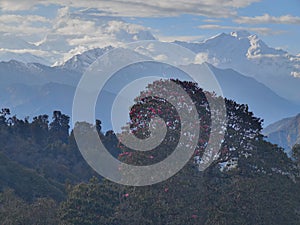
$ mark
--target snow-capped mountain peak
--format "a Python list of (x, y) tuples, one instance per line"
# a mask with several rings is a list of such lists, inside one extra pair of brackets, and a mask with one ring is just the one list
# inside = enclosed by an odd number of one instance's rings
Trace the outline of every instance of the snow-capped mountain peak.
[(230, 33), (230, 35), (236, 38), (241, 39), (243, 38), (247, 38), (252, 35), (247, 31), (245, 30), (237, 30), (239, 31), (234, 31)]
[(84, 53), (75, 55), (73, 57), (62, 64), (57, 67), (60, 67), (71, 71), (75, 71), (81, 73), (82, 73), (99, 57), (105, 53), (113, 48), (112, 46), (106, 46), (108, 47), (101, 48), (97, 48), (86, 51)]
[[(256, 35), (243, 31), (236, 31), (229, 34), (222, 33), (218, 35), (199, 43), (175, 42), (175, 43), (190, 49), (196, 53), (200, 63), (207, 62), (221, 68), (231, 68), (241, 73), (254, 78), (273, 89), (278, 95), (296, 102), (300, 102), (300, 93), (296, 91), (300, 85), (300, 56), (294, 56), (283, 50), (270, 47)], [(287, 85), (282, 85), (284, 83)]]
[(276, 55), (281, 56), (279, 55), (286, 56), (287, 52), (280, 49), (278, 49), (272, 48), (268, 46), (256, 35), (252, 35), (248, 37), (250, 44), (250, 46), (247, 53), (247, 57), (250, 58), (254, 56), (263, 55)]

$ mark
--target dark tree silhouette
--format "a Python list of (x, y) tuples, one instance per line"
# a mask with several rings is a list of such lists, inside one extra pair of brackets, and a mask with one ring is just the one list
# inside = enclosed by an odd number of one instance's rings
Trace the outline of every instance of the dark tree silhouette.
[(67, 143), (69, 134), (69, 127), (70, 129), (69, 123), (70, 117), (61, 113), (60, 111), (54, 111), (53, 114), (53, 120), (50, 124), (49, 131), (50, 138), (50, 142), (54, 140), (59, 140), (63, 142), (63, 143)]

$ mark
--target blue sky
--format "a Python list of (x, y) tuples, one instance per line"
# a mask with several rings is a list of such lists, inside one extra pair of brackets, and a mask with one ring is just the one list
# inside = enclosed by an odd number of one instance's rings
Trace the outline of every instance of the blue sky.
[[(233, 0), (229, 1), (225, 0), (154, 0), (147, 3), (141, 0), (129, 0), (125, 1), (109, 0), (64, 1), (52, 0), (1, 0), (0, 5), (0, 29), (1, 35), (9, 33), (30, 42), (37, 43), (52, 34), (66, 38), (74, 50), (90, 48), (94, 46), (97, 39), (92, 36), (93, 30), (97, 29), (97, 35), (102, 37), (98, 41), (109, 44), (112, 32), (121, 29), (131, 32), (141, 30), (148, 30), (157, 38), (164, 41), (173, 41), (177, 39), (185, 41), (201, 41), (222, 32), (228, 33), (232, 31), (245, 29), (252, 33), (256, 34), (271, 47), (282, 48), (293, 54), (300, 54), (300, 48), (299, 40), (300, 34), (300, 0)], [(97, 28), (103, 25), (99, 23), (89, 24), (89, 17), (83, 14), (86, 9), (95, 10), (94, 20), (97, 16), (99, 21), (107, 17), (113, 20), (119, 21), (119, 23), (110, 23), (105, 27), (105, 31)], [(65, 19), (66, 15), (73, 15), (71, 22)], [(68, 30), (73, 32), (72, 37), (67, 35)], [(5, 43), (1, 43), (0, 48), (5, 49)], [(66, 51), (72, 51), (69, 47)], [(103, 36), (101, 32), (106, 32)], [(117, 41), (112, 39), (112, 43)], [(43, 55), (47, 53), (39, 52)], [(90, 30), (86, 27), (90, 26)]]

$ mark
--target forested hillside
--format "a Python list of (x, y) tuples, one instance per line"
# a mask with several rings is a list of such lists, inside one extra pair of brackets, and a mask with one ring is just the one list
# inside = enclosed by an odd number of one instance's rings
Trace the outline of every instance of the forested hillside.
[[(181, 171), (167, 180), (157, 184), (141, 187), (133, 187), (116, 184), (101, 177), (91, 169), (82, 157), (77, 147), (73, 132), (69, 126), (69, 116), (55, 110), (51, 118), (46, 115), (37, 116), (32, 120), (19, 118), (12, 115), (9, 109), (3, 109), (0, 114), (0, 189), (0, 224), (101, 224), (110, 225), (128, 224), (132, 225), (151, 224), (207, 224), (254, 224), (300, 224), (300, 175), (299, 149), (295, 147), (295, 157), (290, 160), (281, 148), (266, 141), (261, 133), (263, 121), (248, 111), (248, 105), (241, 105), (231, 100), (225, 99), (227, 114), (227, 130), (217, 159), (205, 170), (201, 172), (199, 161), (202, 157), (211, 132), (211, 110), (208, 104), (207, 95), (217, 100), (221, 98), (210, 93), (206, 93), (194, 83), (175, 80), (173, 82), (182, 87), (191, 98), (199, 115), (199, 123), (200, 134), (194, 155)], [(165, 81), (155, 81), (136, 100), (130, 111), (130, 129), (139, 138), (149, 137), (149, 127), (146, 122), (154, 116), (159, 115), (168, 124), (166, 138), (156, 149), (146, 152), (136, 152), (121, 144), (112, 131), (102, 132), (99, 119), (95, 124), (99, 136), (112, 155), (124, 162), (136, 165), (154, 164), (171, 154), (178, 142), (180, 124), (173, 106), (158, 98), (143, 97), (147, 92), (163, 87)], [(129, 131), (124, 130), (123, 136)], [(120, 173), (128, 172), (121, 169)]]

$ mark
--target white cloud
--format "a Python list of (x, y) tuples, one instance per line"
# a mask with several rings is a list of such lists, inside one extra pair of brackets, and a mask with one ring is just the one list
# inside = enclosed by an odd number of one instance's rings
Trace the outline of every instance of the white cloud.
[(5, 15), (0, 15), (0, 23), (11, 23), (16, 22), (16, 23), (33, 22), (38, 22), (49, 23), (50, 21), (50, 20), (44, 17), (36, 15), (26, 15), (26, 16), (11, 14), (3, 14)]
[(45, 56), (49, 56), (50, 54), (49, 52), (40, 50), (30, 49), (10, 49), (0, 48), (0, 52), (8, 52), (20, 54), (28, 53), (36, 55), (43, 57)]
[[(98, 47), (104, 47), (109, 45), (118, 46), (123, 43), (154, 38), (148, 28), (135, 24), (131, 24), (124, 21), (117, 17), (103, 16), (100, 11), (95, 9), (74, 11), (68, 7), (64, 7), (57, 10), (57, 15), (54, 19), (50, 19), (36, 15), (24, 15), (6, 14), (0, 15), (0, 31), (2, 36), (0, 39), (0, 48), (7, 49), (20, 49), (29, 53), (36, 55), (46, 52), (52, 53), (55, 56), (49, 57), (49, 61), (59, 60), (69, 58), (74, 54), (78, 53), (83, 50), (87, 50)], [(35, 50), (41, 50), (41, 52), (35, 51), (28, 52), (30, 47)], [(36, 44), (31, 46), (28, 42)]]
[(168, 54), (159, 54), (160, 51), (158, 51), (157, 46), (153, 43), (151, 43), (145, 46), (142, 45), (135, 48), (135, 51), (140, 54), (143, 55), (150, 57), (148, 58), (153, 58), (154, 60), (161, 61), (167, 61), (169, 59), (167, 55)]
[(158, 36), (158, 38), (160, 41), (167, 42), (179, 41), (190, 42), (202, 40), (206, 37), (202, 35), (197, 35), (199, 36)]
[(0, 8), (5, 11), (9, 11), (26, 10), (38, 5), (38, 4), (47, 5), (53, 4), (78, 8), (93, 8), (98, 9), (107, 13), (107, 15), (137, 17), (155, 17), (176, 16), (182, 14), (190, 14), (214, 17), (227, 17), (236, 15), (236, 9), (248, 6), (254, 2), (258, 2), (261, 0), (230, 0), (232, 1), (224, 0), (180, 0), (182, 1), (174, 0), (154, 0), (150, 1), (138, 0), (129, 0), (125, 1), (115, 0), (96, 0), (75, 1), (67, 0), (69, 1), (51, 0), (2, 0), (0, 3)]
[(205, 19), (201, 21), (204, 21), (202, 22), (209, 23), (217, 23), (222, 21), (215, 19)]
[(300, 24), (300, 17), (288, 15), (284, 15), (279, 17), (272, 16), (268, 14), (265, 14), (261, 16), (251, 17), (240, 17), (234, 20), (236, 23), (245, 24), (268, 24), (272, 23), (273, 24)]
[(0, 32), (5, 32), (23, 34), (30, 34), (46, 32), (49, 28), (51, 24), (50, 20), (44, 17), (36, 15), (26, 15), (26, 16), (11, 14), (2, 14), (4, 15), (0, 15)]
[(218, 66), (220, 64), (220, 60), (216, 57), (208, 55), (210, 54), (206, 52), (200, 52), (202, 53), (198, 53), (195, 58), (193, 63), (197, 64), (201, 64), (207, 62), (215, 66)]
[(58, 13), (58, 15), (54, 22), (53, 28), (51, 31), (52, 34), (58, 35), (62, 35), (68, 37), (68, 42), (73, 45), (84, 44), (97, 41), (103, 41), (106, 39), (110, 39), (110, 43), (122, 38), (127, 40), (124, 41), (131, 41), (146, 38), (145, 35), (149, 36), (148, 29), (140, 25), (133, 24), (127, 23), (117, 18), (102, 16), (95, 16), (94, 12), (91, 19), (91, 13), (79, 12), (73, 13), (69, 13), (68, 8), (62, 8)]
[(85, 36), (77, 38), (71, 38), (67, 40), (68, 44), (72, 46), (88, 46), (89, 48), (104, 47), (110, 45), (115, 44), (117, 43), (113, 43), (111, 37), (107, 35), (95, 36), (91, 36), (85, 35)]
[(71, 18), (66, 21), (61, 22), (57, 28), (55, 29), (54, 33), (58, 35), (79, 35), (90, 34), (94, 32), (97, 32), (97, 29), (94, 22), (92, 21), (86, 21), (79, 19), (75, 19)]
[(0, 32), (7, 33), (14, 33), (18, 35), (24, 34), (23, 35), (41, 34), (48, 32), (49, 29), (45, 27), (36, 27), (28, 25), (23, 24), (13, 25), (1, 24), (0, 27)]
[(78, 11), (71, 13), (69, 7), (64, 7), (58, 11), (57, 16), (52, 23), (52, 28), (47, 33), (46, 38), (39, 42), (39, 47), (44, 50), (48, 50), (60, 52), (64, 60), (68, 59), (74, 55), (80, 53), (85, 50), (88, 50), (93, 48), (109, 46), (110, 45), (115, 47), (120, 45), (125, 42), (130, 42), (138, 40), (153, 39), (153, 37), (149, 31), (149, 29), (140, 25), (132, 24), (125, 22), (118, 18), (101, 15), (98, 10), (90, 10)]
[(197, 64), (201, 64), (205, 62), (208, 62), (209, 60), (209, 58), (208, 53), (202, 52), (204, 53), (198, 53), (195, 58), (195, 63)]
[(126, 32), (130, 34), (134, 34), (142, 30), (146, 30), (146, 28), (140, 25), (126, 23), (122, 21), (118, 21), (114, 20), (113, 21), (109, 21), (108, 24), (107, 31), (111, 33), (118, 32), (121, 30), (125, 30)]
[(231, 30), (245, 30), (252, 31), (259, 34), (266, 35), (272, 35), (281, 34), (285, 32), (286, 31), (279, 30), (275, 30), (265, 27), (242, 27), (230, 26), (226, 26), (214, 24), (205, 24), (207, 25), (202, 25), (198, 26), (198, 28), (203, 29), (213, 29), (218, 30), (222, 29)]
[(135, 51), (143, 55), (149, 56), (150, 58), (153, 57), (153, 53), (155, 52), (155, 47), (153, 43), (151, 43), (146, 46), (139, 46), (135, 48)]
[(156, 56), (155, 55), (154, 60), (159, 61), (165, 61), (169, 58), (164, 54), (160, 54)]
[(0, 2), (0, 9), (1, 9), (5, 11), (18, 11), (31, 9), (35, 6), (34, 5), (38, 4), (38, 1), (33, 1), (27, 0), (21, 1), (23, 0), (14, 0), (8, 1), (10, 0), (5, 0)]
[(291, 74), (293, 77), (300, 78), (300, 72), (293, 71), (292, 73), (291, 71)]

